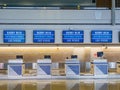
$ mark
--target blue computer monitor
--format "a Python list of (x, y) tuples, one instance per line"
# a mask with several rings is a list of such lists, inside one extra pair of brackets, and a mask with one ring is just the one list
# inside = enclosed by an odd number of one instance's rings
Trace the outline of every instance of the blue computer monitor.
[(97, 57), (102, 57), (104, 54), (102, 51), (101, 52), (97, 52)]
[(49, 55), (44, 55), (44, 59), (51, 59), (51, 56)]
[(71, 59), (77, 59), (77, 55), (71, 55)]

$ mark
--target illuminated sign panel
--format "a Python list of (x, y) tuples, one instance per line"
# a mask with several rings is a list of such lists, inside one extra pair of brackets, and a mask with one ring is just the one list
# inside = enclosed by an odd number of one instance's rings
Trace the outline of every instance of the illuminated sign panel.
[(84, 31), (82, 30), (63, 30), (62, 35), (62, 42), (65, 43), (83, 43), (84, 41)]
[(25, 43), (25, 31), (23, 30), (4, 30), (3, 33), (3, 42), (6, 43)]
[(91, 33), (91, 42), (94, 43), (112, 43), (112, 30), (92, 30)]
[(55, 41), (55, 31), (51, 30), (34, 30), (33, 33), (33, 42), (36, 43), (54, 43)]

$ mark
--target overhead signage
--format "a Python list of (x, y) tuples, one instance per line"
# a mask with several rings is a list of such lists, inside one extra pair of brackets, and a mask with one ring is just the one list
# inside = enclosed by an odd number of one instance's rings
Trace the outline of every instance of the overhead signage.
[(62, 42), (65, 43), (83, 43), (84, 41), (84, 31), (82, 30), (63, 30), (62, 35)]
[(91, 33), (91, 42), (94, 43), (112, 43), (112, 30), (92, 30)]
[(54, 43), (55, 41), (55, 31), (51, 30), (34, 30), (33, 33), (33, 42), (36, 43)]
[(3, 42), (6, 43), (25, 43), (25, 30), (4, 30), (3, 33)]

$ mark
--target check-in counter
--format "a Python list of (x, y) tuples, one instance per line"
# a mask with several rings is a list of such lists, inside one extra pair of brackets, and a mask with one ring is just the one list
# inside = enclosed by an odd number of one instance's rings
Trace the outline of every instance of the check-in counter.
[(51, 59), (38, 59), (37, 62), (37, 76), (40, 78), (51, 78)]
[(79, 78), (80, 76), (80, 61), (76, 59), (66, 59), (65, 62), (65, 68), (66, 74), (66, 78)]
[(107, 75), (108, 75), (108, 64), (107, 59), (96, 59), (91, 62), (92, 69), (92, 73), (96, 76), (103, 76), (104, 74), (104, 76)]
[(23, 60), (21, 59), (12, 59), (14, 60), (10, 59), (8, 62), (8, 76), (11, 77), (22, 77), (23, 73), (24, 73), (24, 69)]

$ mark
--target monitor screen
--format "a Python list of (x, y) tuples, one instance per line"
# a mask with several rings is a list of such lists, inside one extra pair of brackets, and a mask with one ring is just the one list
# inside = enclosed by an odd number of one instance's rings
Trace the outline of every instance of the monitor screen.
[(33, 42), (36, 43), (54, 43), (55, 41), (55, 31), (53, 30), (34, 30), (33, 33)]
[(71, 59), (77, 59), (77, 55), (71, 55)]
[(62, 42), (65, 43), (83, 43), (84, 41), (84, 31), (82, 30), (63, 30), (62, 33)]
[(46, 55), (45, 54), (44, 59), (51, 59), (51, 56), (50, 55)]
[(112, 43), (112, 30), (92, 30), (91, 33), (91, 42), (94, 43)]
[(119, 38), (119, 44), (120, 42), (120, 32), (119, 30), (118, 40)]
[(23, 59), (23, 55), (16, 55), (16, 59)]
[(104, 55), (102, 51), (101, 52), (97, 52), (97, 57), (102, 57)]
[(25, 30), (4, 30), (3, 33), (3, 42), (6, 43), (25, 43), (25, 39), (26, 35)]

